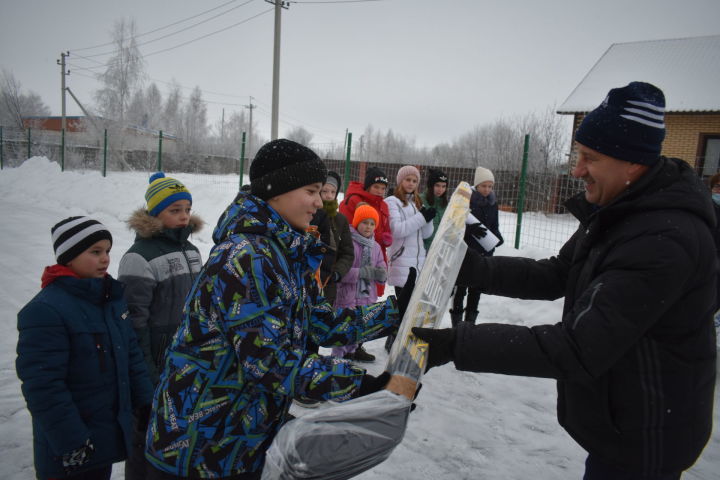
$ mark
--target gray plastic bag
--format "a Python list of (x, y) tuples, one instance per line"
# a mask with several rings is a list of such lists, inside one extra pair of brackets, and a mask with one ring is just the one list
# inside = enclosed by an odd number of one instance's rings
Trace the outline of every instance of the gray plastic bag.
[(384, 461), (403, 439), (412, 402), (406, 397), (384, 389), (369, 395), (341, 403), (329, 402), (329, 406), (290, 421), (279, 431), (267, 453), (262, 478), (264, 480), (315, 479), (332, 480), (348, 479)]

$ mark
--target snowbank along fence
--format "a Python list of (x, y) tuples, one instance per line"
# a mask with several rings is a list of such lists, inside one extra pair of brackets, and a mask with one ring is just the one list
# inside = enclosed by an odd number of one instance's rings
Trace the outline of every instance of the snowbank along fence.
[[(63, 133), (45, 130), (0, 127), (0, 168), (17, 167), (26, 159), (35, 156), (44, 156), (60, 165), (63, 170), (81, 171), (86, 170), (100, 171), (105, 175), (125, 171), (145, 171), (149, 173), (159, 170), (197, 175), (193, 183), (214, 184), (233, 193), (243, 182), (240, 176), (241, 168), (246, 175), (252, 159), (246, 159), (242, 153), (236, 157), (183, 151), (172, 138), (159, 135), (139, 137), (130, 142), (114, 142), (106, 133), (100, 137), (82, 132)], [(516, 247), (534, 247), (555, 250), (569, 238), (577, 227), (577, 222), (566, 210), (563, 204), (566, 199), (582, 191), (582, 183), (569, 174), (567, 166), (527, 169), (527, 158), (519, 158), (511, 165), (491, 168), (495, 177), (495, 190), (500, 210), (500, 229), (506, 243)], [(390, 181), (389, 192), (393, 188), (397, 172), (405, 163), (385, 163), (353, 161), (349, 148), (345, 158), (324, 158), (327, 167), (339, 173), (345, 184), (353, 180), (362, 181), (368, 168), (374, 166), (384, 170)], [(416, 165), (422, 176), (420, 190), (424, 191), (429, 168), (440, 168), (448, 175), (450, 192), (462, 181), (472, 183), (475, 168), (459, 167), (448, 165)], [(244, 152), (242, 146), (237, 150)]]

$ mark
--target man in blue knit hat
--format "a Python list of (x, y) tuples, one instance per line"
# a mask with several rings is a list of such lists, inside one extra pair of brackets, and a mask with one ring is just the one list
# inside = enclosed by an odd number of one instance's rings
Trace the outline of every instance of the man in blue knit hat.
[(584, 480), (676, 479), (698, 459), (711, 433), (716, 363), (716, 351), (713, 321), (716, 290), (716, 263), (711, 229), (716, 224), (710, 197), (692, 168), (682, 160), (660, 156), (665, 133), (664, 116), (665, 100), (662, 91), (648, 83), (635, 82), (611, 90), (601, 105), (587, 115), (576, 132), (577, 162), (571, 174), (585, 183), (585, 191), (567, 201), (566, 207), (580, 222), (579, 228), (554, 257), (542, 260), (513, 257), (466, 257), (457, 283), (479, 288), (486, 293), (520, 298), (553, 300), (565, 296), (562, 320), (553, 325), (526, 326), (484, 323), (473, 325), (462, 322), (456, 328), (435, 330), (416, 328), (412, 332), (429, 342), (429, 368), (453, 361), (458, 370), (552, 378), (558, 382), (558, 421), (588, 453)]

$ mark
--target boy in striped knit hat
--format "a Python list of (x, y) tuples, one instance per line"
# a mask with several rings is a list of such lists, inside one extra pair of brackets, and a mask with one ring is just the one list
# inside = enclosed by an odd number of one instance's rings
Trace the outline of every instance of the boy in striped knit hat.
[[(122, 258), (119, 266), (118, 279), (126, 285), (125, 295), (130, 311), (130, 320), (138, 338), (153, 384), (157, 384), (158, 372), (162, 369), (165, 352), (182, 318), (182, 311), (186, 296), (202, 266), (201, 256), (197, 248), (189, 240), (190, 235), (199, 231), (204, 223), (200, 217), (191, 213), (192, 196), (188, 189), (178, 180), (165, 176), (162, 171), (151, 176), (145, 196), (146, 206), (133, 212), (127, 222), (129, 228), (136, 232), (135, 242)], [(130, 454), (125, 471), (125, 479), (145, 479), (144, 440), (145, 431), (136, 431), (136, 451)], [(137, 424), (143, 426), (146, 419), (137, 419)]]
[(113, 463), (125, 460), (130, 449), (132, 429), (131, 410), (149, 412), (152, 398), (152, 386), (135, 336), (127, 319), (127, 306), (122, 294), (122, 284), (107, 274), (113, 237), (104, 225), (89, 217), (70, 217), (52, 227), (52, 238), (57, 264), (47, 267), (42, 276), (42, 289), (18, 314), (17, 374), (22, 382), (22, 391), (32, 416), (36, 478), (82, 478), (91, 480), (110, 479)]

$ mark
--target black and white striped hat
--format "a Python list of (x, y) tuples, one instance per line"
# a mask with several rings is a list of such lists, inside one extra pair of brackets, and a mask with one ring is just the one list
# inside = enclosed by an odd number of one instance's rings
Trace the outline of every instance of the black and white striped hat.
[(614, 158), (644, 165), (650, 165), (659, 158), (665, 134), (664, 116), (665, 112), (665, 98), (663, 92), (652, 84), (641, 82), (633, 82), (624, 87), (612, 89), (602, 103), (584, 118), (576, 133), (575, 140), (582, 145)]
[(58, 264), (65, 265), (98, 241), (103, 240), (108, 240), (112, 243), (112, 237), (110, 232), (103, 224), (89, 217), (75, 216), (63, 220), (56, 224), (51, 230), (53, 247)]

